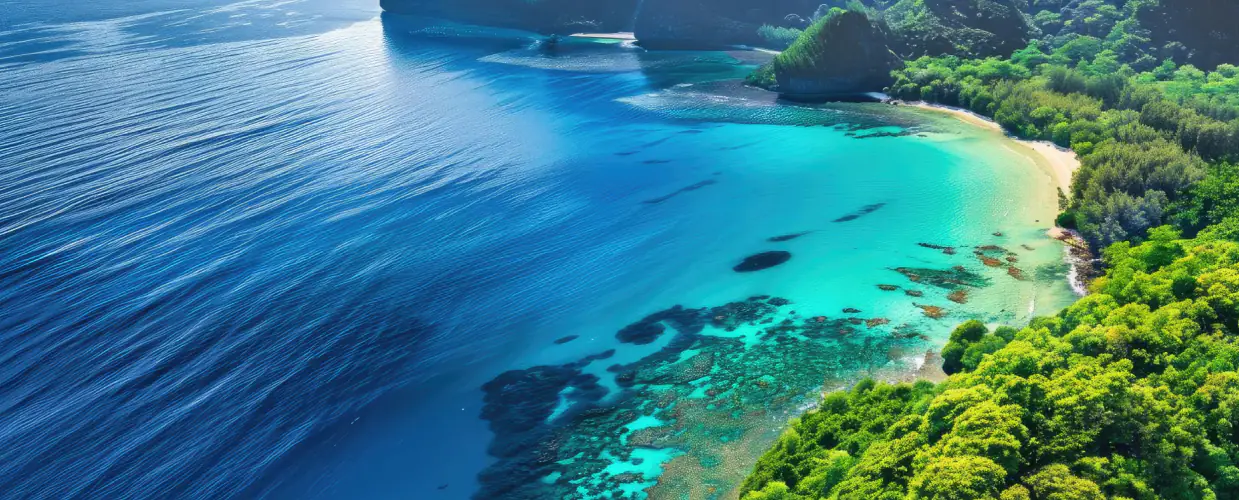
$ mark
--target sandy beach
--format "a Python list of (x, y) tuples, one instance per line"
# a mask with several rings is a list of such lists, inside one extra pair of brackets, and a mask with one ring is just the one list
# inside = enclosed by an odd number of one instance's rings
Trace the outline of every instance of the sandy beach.
[[(1070, 193), (1072, 176), (1080, 166), (1080, 161), (1074, 152), (1046, 141), (1033, 141), (1023, 140), (1012, 137), (1013, 141), (1031, 158), (1051, 175), (1058, 187), (1065, 193)], [(1005, 133), (1001, 125), (988, 118), (965, 109), (921, 102), (901, 104), (918, 108), (951, 115), (963, 121), (992, 130)]]

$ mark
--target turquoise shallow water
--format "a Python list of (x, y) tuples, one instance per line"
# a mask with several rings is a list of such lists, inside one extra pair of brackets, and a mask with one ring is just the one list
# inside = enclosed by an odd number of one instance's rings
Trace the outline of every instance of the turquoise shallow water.
[[(115, 13), (9, 20), (0, 33), (0, 114), (0, 306), (4, 422), (0, 426), (0, 489), (28, 497), (541, 498), (623, 492), (634, 497), (724, 497), (787, 417), (812, 405), (817, 393), (868, 375), (894, 379), (916, 376), (955, 323), (967, 318), (1016, 324), (1069, 303), (1061, 246), (1043, 236), (1057, 203), (1051, 179), (998, 135), (941, 116), (868, 103), (798, 108), (738, 85), (754, 54), (649, 53), (619, 44), (572, 42), (549, 54), (528, 34), (374, 15), (373, 6), (288, 1), (221, 3), (178, 1)], [(620, 342), (616, 332), (674, 304), (686, 308), (638, 327), (663, 331), (641, 344)], [(745, 256), (768, 251), (791, 252), (788, 263), (752, 274), (731, 271)], [(974, 252), (983, 244), (1003, 247), (985, 251), (1000, 267), (987, 267)], [(944, 306), (946, 318), (931, 320), (919, 306)], [(965, 305), (946, 297), (966, 289)]]

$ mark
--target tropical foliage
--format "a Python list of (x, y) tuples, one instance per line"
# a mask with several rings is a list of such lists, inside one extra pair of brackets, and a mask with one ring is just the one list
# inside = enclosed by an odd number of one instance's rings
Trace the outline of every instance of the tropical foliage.
[(958, 106), (993, 118), (1012, 134), (1074, 149), (1083, 163), (1062, 203), (1061, 225), (1078, 229), (1094, 249), (1101, 249), (1107, 273), (1091, 285), (1091, 294), (1054, 317), (1036, 319), (1021, 329), (968, 322), (956, 327), (942, 353), (946, 382), (891, 385), (869, 381), (825, 397), (819, 408), (794, 421), (745, 482), (741, 496), (748, 500), (791, 499), (1198, 499), (1239, 498), (1239, 229), (1239, 67), (1235, 40), (1239, 3), (1210, 0), (1016, 0), (1034, 34), (1023, 48), (985, 58), (987, 38), (979, 34), (965, 46), (943, 47), (930, 8), (947, 5), (946, 1), (902, 0), (876, 18), (889, 24), (896, 38), (917, 32), (926, 56), (904, 62), (886, 91), (896, 98)]
[(1142, 245), (1116, 244), (1105, 253), (1111, 271), (1093, 285), (1093, 293), (1054, 317), (1037, 319), (1021, 330), (1003, 327), (992, 331), (974, 320), (958, 327), (943, 354), (951, 376), (946, 382), (891, 385), (869, 381), (825, 398), (819, 409), (796, 419), (743, 485), (745, 499), (1104, 499), (1183, 499), (1236, 498), (1239, 492), (1239, 336), (1239, 246), (1212, 229), (1196, 239), (1182, 240), (1173, 228), (1160, 227)]
[(1074, 179), (1069, 213), (1059, 220), (1074, 224), (1096, 249), (1120, 241), (1142, 239), (1148, 229), (1169, 222), (1190, 234), (1226, 217), (1208, 197), (1220, 194), (1218, 183), (1232, 178), (1210, 179), (1212, 189), (1195, 189), (1208, 173), (1223, 175), (1231, 170), (1222, 166), (1208, 167), (1206, 161), (1218, 163), (1239, 159), (1239, 96), (1227, 91), (1239, 84), (1236, 68), (1227, 64), (1208, 74), (1190, 65), (1179, 67), (1168, 61), (1147, 72), (1137, 73), (1128, 65), (1119, 63), (1114, 53), (1081, 43), (1071, 43), (1047, 54), (1034, 44), (1005, 59), (964, 60), (952, 56), (916, 59), (894, 74), (896, 82), (888, 90), (895, 97), (960, 106), (991, 117), (1017, 136), (1050, 141), (1078, 152), (1084, 165)]

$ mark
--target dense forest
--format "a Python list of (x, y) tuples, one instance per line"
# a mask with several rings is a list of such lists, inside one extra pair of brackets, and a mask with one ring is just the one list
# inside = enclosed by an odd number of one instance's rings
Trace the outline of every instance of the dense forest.
[[(819, 408), (796, 420), (744, 483), (744, 499), (1104, 499), (1194, 499), (1239, 498), (1239, 253), (1239, 85), (1238, 2), (1177, 0), (1021, 0), (1014, 2), (915, 0), (916, 7), (931, 12), (935, 4), (1015, 5), (1028, 24), (1028, 40), (1011, 50), (991, 44), (986, 35), (958, 36), (924, 14), (910, 17), (925, 25), (915, 30), (897, 26), (910, 18), (896, 6), (874, 3), (850, 7), (891, 32), (889, 48), (902, 57), (884, 89), (893, 97), (962, 107), (992, 118), (1017, 137), (1050, 141), (1075, 150), (1083, 162), (1064, 198), (1059, 225), (1077, 229), (1093, 248), (1100, 249), (1107, 272), (1090, 287), (1091, 294), (1053, 318), (1040, 318), (1021, 329), (968, 322), (956, 328), (942, 353), (947, 382), (894, 385), (870, 382), (826, 397)], [(823, 50), (820, 36), (798, 38), (779, 58), (789, 63)], [(749, 82), (778, 88), (778, 66), (760, 70)], [(933, 41), (935, 36), (958, 41), (951, 48)]]
[(1093, 285), (1094, 293), (1052, 318), (1039, 318), (1021, 330), (1001, 326), (992, 331), (975, 320), (957, 327), (942, 354), (950, 376), (946, 382), (893, 385), (865, 382), (846, 392), (828, 395), (818, 409), (795, 421), (744, 483), (746, 500), (820, 498), (858, 499), (1052, 499), (1153, 498), (1195, 499), (1239, 497), (1239, 356), (1239, 244), (1228, 240), (1235, 232), (1208, 229), (1195, 239), (1183, 240), (1173, 228), (1161, 227), (1143, 245), (1117, 244), (1106, 251), (1111, 271)]

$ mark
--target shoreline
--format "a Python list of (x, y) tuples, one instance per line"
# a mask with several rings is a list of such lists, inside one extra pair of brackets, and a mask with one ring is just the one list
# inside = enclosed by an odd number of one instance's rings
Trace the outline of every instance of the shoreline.
[[(921, 101), (909, 102), (893, 100), (896, 104), (948, 115), (969, 124), (1001, 133), (1023, 151), (1017, 151), (1031, 160), (1040, 168), (1050, 175), (1060, 194), (1064, 195), (1071, 192), (1071, 185), (1074, 174), (1083, 165), (1075, 152), (1047, 141), (1035, 141), (1020, 139), (1009, 134), (1000, 124), (989, 118), (966, 109)], [(1065, 248), (1065, 259), (1071, 267), (1067, 279), (1073, 292), (1080, 297), (1087, 296), (1089, 283), (1096, 278), (1098, 271), (1094, 264), (1096, 257), (1077, 233), (1054, 225), (1046, 232), (1047, 236), (1062, 243)]]
[(949, 115), (967, 123), (1004, 134), (1016, 144), (1025, 149), (1024, 153), (1050, 174), (1056, 185), (1064, 194), (1070, 193), (1073, 175), (1082, 165), (1077, 154), (1072, 150), (1060, 147), (1048, 141), (1035, 141), (1022, 139), (1009, 135), (1001, 125), (989, 118), (965, 109), (920, 101), (912, 102), (892, 101), (902, 105)]
[(597, 39), (610, 40), (631, 41), (635, 41), (637, 40), (633, 32), (616, 32), (614, 33), (576, 33), (569, 35), (569, 37), (585, 39)]

